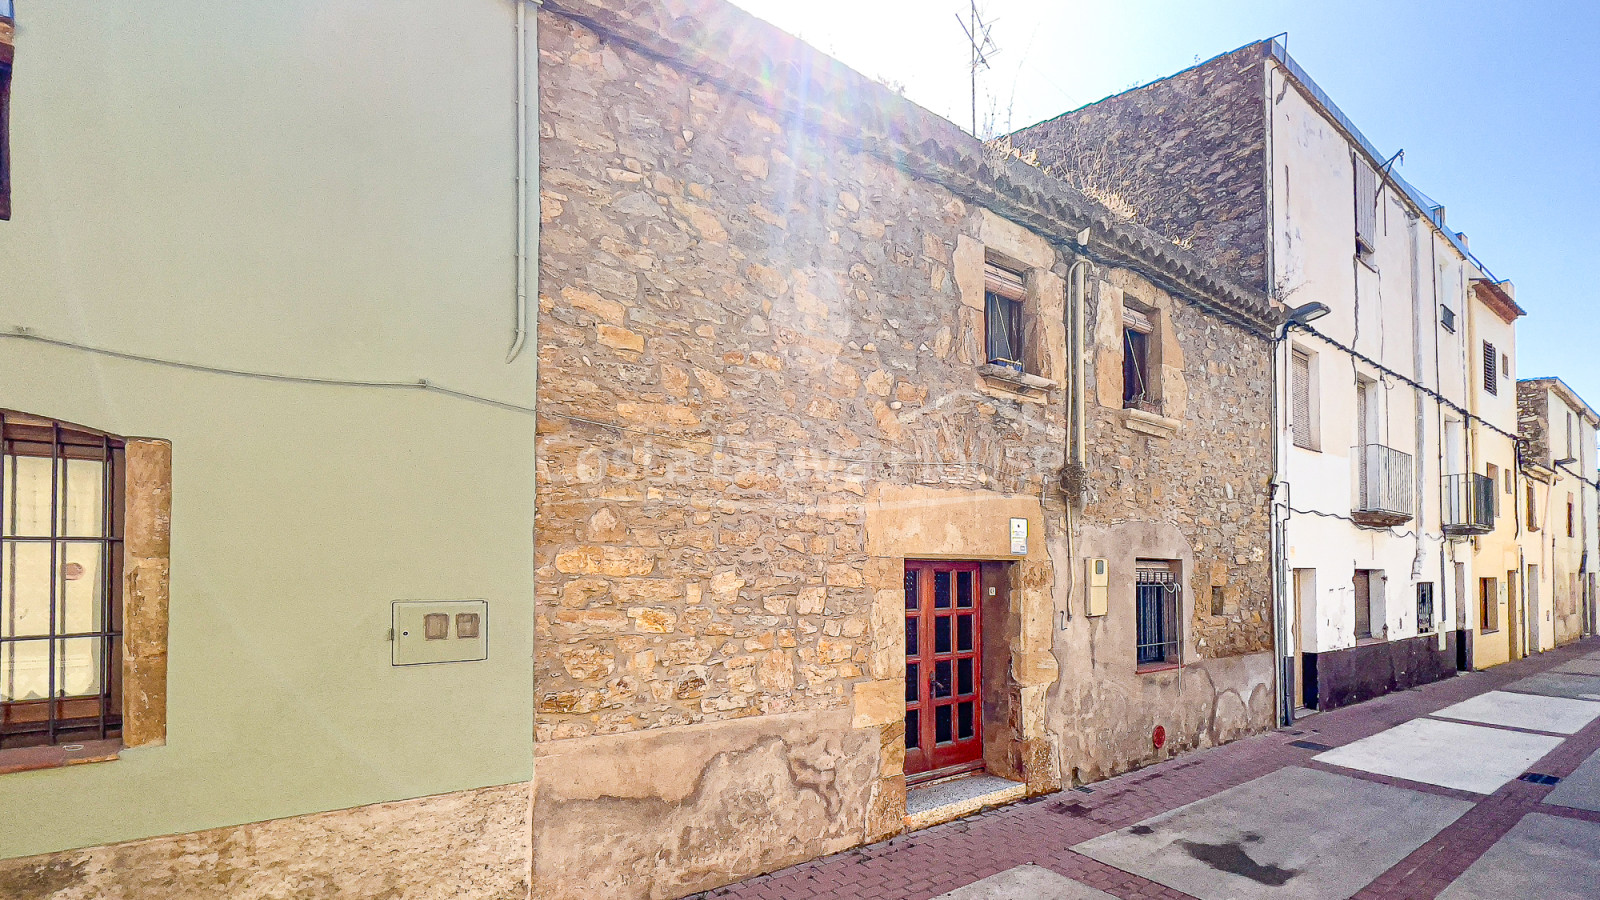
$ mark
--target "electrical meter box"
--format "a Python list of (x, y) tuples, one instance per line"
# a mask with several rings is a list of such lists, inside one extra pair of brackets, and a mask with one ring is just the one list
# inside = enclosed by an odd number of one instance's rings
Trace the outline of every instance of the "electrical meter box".
[(1102, 616), (1107, 614), (1109, 587), (1109, 564), (1106, 558), (1091, 558), (1086, 560), (1086, 579), (1085, 614), (1089, 616)]
[(481, 600), (419, 601), (393, 601), (392, 665), (399, 666), (484, 660), (487, 656), (487, 601)]

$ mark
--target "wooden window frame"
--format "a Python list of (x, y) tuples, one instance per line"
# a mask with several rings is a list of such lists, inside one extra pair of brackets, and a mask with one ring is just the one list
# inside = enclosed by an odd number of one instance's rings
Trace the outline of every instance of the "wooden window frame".
[(1479, 577), (1479, 583), (1479, 634), (1486, 634), (1497, 633), (1500, 629), (1498, 611), (1498, 579), (1493, 577)]
[[(0, 520), (0, 580), (15, 563), (19, 547), (45, 542), (50, 548), (48, 620), (43, 633), (8, 632), (0, 618), (0, 652), (15, 654), (15, 647), (44, 640), (47, 647), (47, 689), (45, 698), (0, 701), (0, 750), (120, 739), (122, 728), (122, 702), (124, 537), (126, 524), (125, 440), (62, 422), (0, 411), (0, 459), (46, 458), (52, 460), (49, 534), (21, 534), (8, 522)], [(67, 547), (92, 543), (100, 547), (99, 573), (101, 594), (98, 626), (88, 631), (72, 631), (58, 621), (58, 610), (66, 610)], [(69, 497), (66, 465), (76, 459), (105, 461), (101, 491), (101, 528), (98, 536), (68, 534), (64, 524)], [(98, 640), (94, 695), (67, 695), (57, 681), (57, 653), (73, 640)], [(5, 501), (16, 485), (0, 482), (0, 511), (7, 508)], [(7, 598), (0, 592), (0, 617), (5, 614)]]
[(1352, 153), (1353, 173), (1353, 197), (1355, 221), (1355, 242), (1357, 255), (1365, 261), (1376, 251), (1377, 209), (1380, 186), (1377, 171), (1358, 153)]
[[(1313, 451), (1320, 451), (1320, 437), (1318, 429), (1318, 400), (1316, 386), (1316, 362), (1313, 353), (1292, 347), (1290, 374), (1290, 405), (1291, 429), (1294, 446)], [(1304, 428), (1300, 420), (1300, 391), (1304, 393)]]
[(984, 354), (985, 363), (1032, 375), (1026, 337), (1026, 308), (1027, 298), (1026, 281), (1023, 273), (986, 261), (984, 271), (984, 305), (985, 327)]

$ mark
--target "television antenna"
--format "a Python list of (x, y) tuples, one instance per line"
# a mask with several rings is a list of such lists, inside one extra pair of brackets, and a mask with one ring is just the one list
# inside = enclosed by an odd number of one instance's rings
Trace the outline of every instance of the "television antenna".
[(992, 39), (991, 32), (993, 23), (983, 21), (977, 8), (977, 0), (969, 0), (969, 19), (964, 21), (958, 12), (956, 17), (969, 42), (970, 50), (971, 131), (974, 136), (978, 136), (977, 91), (977, 75), (980, 68), (992, 69), (987, 56), (998, 52), (998, 48)]

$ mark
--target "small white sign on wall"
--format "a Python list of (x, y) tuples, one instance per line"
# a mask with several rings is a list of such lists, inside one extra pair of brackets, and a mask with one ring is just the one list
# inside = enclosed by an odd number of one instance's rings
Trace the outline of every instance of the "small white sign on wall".
[(1010, 552), (1014, 555), (1026, 555), (1028, 551), (1028, 522), (1027, 518), (1013, 517), (1010, 521)]

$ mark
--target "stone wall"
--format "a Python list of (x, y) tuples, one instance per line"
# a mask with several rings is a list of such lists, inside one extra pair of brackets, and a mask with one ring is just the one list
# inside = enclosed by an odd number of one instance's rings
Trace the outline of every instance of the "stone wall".
[[(903, 577), (906, 559), (979, 559), (998, 600), (984, 603), (986, 665), (985, 764), (1039, 794), (1062, 786), (1070, 766), (1091, 777), (1149, 760), (1124, 724), (1161, 716), (1184, 747), (1222, 741), (1271, 723), (1270, 661), (1260, 662), (1265, 623), (1266, 352), (1247, 323), (1263, 315), (1264, 300), (1214, 316), (1156, 286), (1205, 276), (1201, 262), (1171, 248), (1182, 264), (1146, 278), (1108, 263), (1095, 268), (1093, 295), (1125, 290), (1163, 311), (1163, 384), (1175, 431), (1160, 439), (1128, 431), (1118, 409), (1094, 411), (1086, 529), (1159, 528), (1186, 561), (1185, 578), (1224, 589), (1226, 612), (1192, 618), (1193, 671), (1175, 689), (1127, 690), (1132, 671), (1075, 668), (1086, 657), (1119, 667), (1133, 656), (1125, 601), (1112, 635), (1079, 638), (1056, 627), (1086, 550), (1069, 548), (1068, 506), (1058, 487), (1067, 445), (1067, 280), (1074, 260), (1060, 212), (1097, 206), (1019, 162), (1015, 177), (1035, 180), (1028, 213), (994, 200), (1003, 188), (954, 170), (991, 166), (977, 141), (805, 49), (760, 66), (756, 87), (737, 87), (720, 54), (791, 47), (777, 34), (717, 30), (729, 9), (562, 0), (540, 12), (541, 162), (536, 701), (535, 895), (543, 897), (672, 897), (897, 833), (905, 810)], [(1025, 389), (983, 372), (985, 262), (1024, 274), (1028, 370), (1046, 385)], [(1142, 252), (1149, 232), (1113, 223), (1102, 209), (1088, 220), (1115, 234), (1101, 259)], [(923, 157), (868, 148), (925, 133)], [(1016, 517), (1030, 523), (1026, 553), (1012, 553), (1006, 527)], [(832, 132), (840, 105), (863, 135)], [(1214, 311), (1236, 303), (1228, 293), (1204, 297)]]
[[(1062, 671), (1051, 703), (1052, 729), (1060, 734), (1063, 780), (1092, 781), (1190, 749), (1222, 743), (1273, 727), (1272, 605), (1268, 496), (1272, 467), (1270, 423), (1271, 363), (1263, 333), (1220, 321), (1123, 269), (1097, 276), (1088, 310), (1090, 335), (1087, 461), (1084, 502), (1071, 565), (1074, 593), (1082, 597), (1082, 558), (1106, 557), (1111, 567), (1110, 601), (1107, 616), (1086, 617), (1081, 600), (1069, 601), (1055, 647)], [(1138, 558), (1178, 561), (1182, 571), (1183, 668), (1136, 672), (1133, 567)], [(1122, 409), (1121, 338), (1124, 305), (1140, 309), (1155, 324), (1152, 382), (1158, 385), (1159, 416)], [(1151, 738), (1156, 725), (1165, 729), (1167, 742), (1158, 749)]]
[(1151, 228), (1192, 251), (1237, 282), (1260, 291), (1266, 291), (1267, 205), (1265, 191), (1265, 113), (1262, 45), (1251, 45), (1142, 87), (1136, 88), (1017, 132), (1003, 140), (1013, 148), (1122, 215)]
[(529, 885), (529, 785), (515, 784), (12, 860), (0, 861), (0, 896), (12, 900), (261, 900), (290, 897), (299, 900), (340, 900), (351, 897), (426, 900), (433, 898), (513, 898), (527, 896)]
[(1529, 380), (1516, 383), (1519, 435), (1525, 443), (1524, 462), (1548, 467), (1554, 458), (1551, 451), (1549, 411), (1550, 381)]

